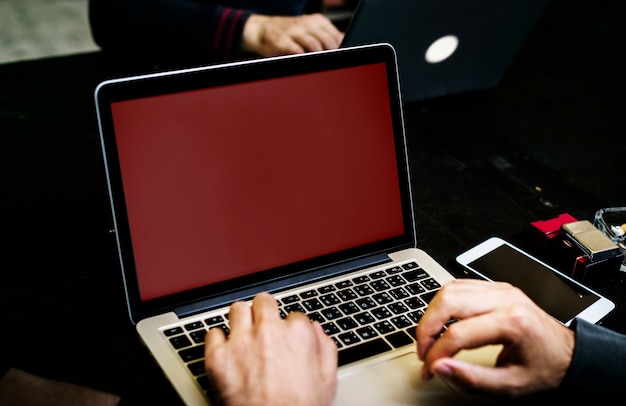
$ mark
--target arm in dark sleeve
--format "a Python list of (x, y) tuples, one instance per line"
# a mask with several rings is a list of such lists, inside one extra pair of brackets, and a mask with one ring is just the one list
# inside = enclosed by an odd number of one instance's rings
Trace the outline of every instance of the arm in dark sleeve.
[(583, 320), (577, 319), (572, 322), (570, 328), (574, 330), (576, 335), (576, 341), (572, 361), (560, 388), (572, 392), (599, 395), (601, 396), (614, 395), (624, 398), (626, 391), (626, 336), (598, 325), (592, 324)]
[(272, 15), (301, 15), (307, 6), (307, 0), (89, 0), (89, 20), (93, 39), (102, 49), (134, 54), (146, 53), (159, 55), (170, 54), (207, 57), (212, 60), (217, 61), (234, 59), (240, 56), (243, 28), (249, 16), (253, 13)]
[(214, 60), (227, 60), (236, 56), (239, 52), (244, 25), (251, 12), (241, 8), (227, 7), (204, 1), (190, 0), (89, 0), (89, 18), (94, 41), (104, 50), (137, 53), (153, 53), (200, 54)]

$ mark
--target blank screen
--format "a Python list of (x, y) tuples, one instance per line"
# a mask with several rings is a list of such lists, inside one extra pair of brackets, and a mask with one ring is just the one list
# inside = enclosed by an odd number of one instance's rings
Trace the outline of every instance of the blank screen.
[(141, 299), (147, 300), (312, 258), (403, 234), (404, 229), (385, 64), (380, 63), (356, 68), (342, 69), (183, 92), (113, 103), (112, 112), (129, 224)]

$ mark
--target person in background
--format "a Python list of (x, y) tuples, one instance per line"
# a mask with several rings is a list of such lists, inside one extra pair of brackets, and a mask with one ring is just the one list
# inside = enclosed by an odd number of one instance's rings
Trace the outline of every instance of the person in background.
[(321, 11), (326, 8), (341, 7), (354, 0), (89, 0), (88, 11), (91, 31), (95, 43), (104, 50), (130, 54), (181, 55), (202, 57), (211, 61), (227, 61), (259, 56), (263, 57), (333, 49), (339, 47), (344, 34)]
[[(626, 385), (626, 336), (582, 320), (574, 320), (570, 327), (563, 325), (540, 308), (519, 289), (507, 283), (467, 279), (459, 279), (445, 285), (431, 301), (416, 330), (418, 358), (424, 361), (421, 376), (426, 380), (436, 375), (467, 391), (491, 394), (511, 399), (556, 391), (572, 398), (590, 395), (594, 398), (624, 398), (623, 389)], [(337, 349), (331, 339), (325, 335), (317, 322), (310, 322), (303, 313), (293, 312), (283, 321), (279, 315), (276, 300), (269, 293), (261, 293), (254, 298), (251, 306), (242, 302), (232, 304), (230, 315), (231, 326), (230, 335), (226, 337), (221, 329), (212, 329), (207, 332), (205, 344), (205, 366), (219, 404), (232, 405), (294, 404), (312, 406), (331, 405), (337, 388)], [(488, 344), (499, 344), (503, 346), (494, 367), (480, 366), (452, 358), (460, 350), (480, 347)]]

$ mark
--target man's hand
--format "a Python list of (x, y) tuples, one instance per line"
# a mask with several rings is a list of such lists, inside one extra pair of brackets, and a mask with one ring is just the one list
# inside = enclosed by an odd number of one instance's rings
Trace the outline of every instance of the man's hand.
[(334, 49), (338, 48), (344, 36), (328, 18), (319, 13), (292, 17), (280, 16), (269, 16), (254, 14), (249, 17), (244, 27), (243, 34), (242, 50), (264, 56), (272, 56)]
[[(467, 279), (459, 279), (444, 285), (433, 299), (417, 327), (418, 355), (424, 362), (422, 373), (424, 380), (437, 375), (467, 390), (515, 397), (555, 388), (561, 383), (571, 362), (575, 341), (574, 332), (549, 315), (528, 298), (521, 290), (509, 284)], [(475, 365), (452, 357), (461, 350), (476, 348), (489, 344), (502, 344), (503, 348), (494, 367)], [(444, 325), (451, 320), (455, 320), (444, 333), (440, 334)]]
[(307, 316), (299, 312), (291, 312), (284, 321), (280, 318), (276, 301), (270, 294), (262, 293), (254, 298), (251, 306), (243, 302), (236, 302), (231, 307), (229, 316), (231, 333), (227, 339), (222, 330), (217, 328), (209, 330), (206, 336), (205, 355), (205, 364), (209, 378), (221, 403), (228, 406), (239, 405), (251, 406), (276, 404), (314, 406), (330, 405), (337, 389), (337, 346), (323, 331), (319, 323), (310, 321)]

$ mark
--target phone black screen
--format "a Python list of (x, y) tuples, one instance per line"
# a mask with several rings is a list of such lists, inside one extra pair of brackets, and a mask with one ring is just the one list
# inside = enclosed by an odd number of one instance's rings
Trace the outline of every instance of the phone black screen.
[(494, 281), (505, 281), (519, 287), (536, 303), (547, 312), (564, 324), (600, 298), (597, 295), (581, 286), (559, 275), (535, 260), (506, 245), (502, 245), (467, 265), (484, 276)]

